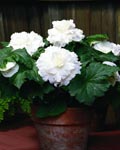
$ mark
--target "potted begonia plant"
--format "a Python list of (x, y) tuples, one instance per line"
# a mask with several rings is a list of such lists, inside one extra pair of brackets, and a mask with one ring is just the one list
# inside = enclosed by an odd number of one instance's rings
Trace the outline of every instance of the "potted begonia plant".
[[(38, 34), (33, 31), (29, 33), (25, 32), (13, 33), (9, 42), (1, 42), (3, 48), (1, 48), (0, 53), (0, 119), (3, 120), (5, 112), (15, 112), (19, 109), (27, 113), (31, 111), (31, 104), (40, 104), (40, 107), (36, 114), (40, 118), (46, 118), (56, 116), (66, 113), (69, 107), (76, 108), (83, 106), (92, 106), (96, 101), (100, 97), (105, 97), (110, 99), (109, 95), (113, 97), (120, 92), (120, 77), (119, 73), (120, 67), (120, 45), (109, 41), (108, 35), (104, 34), (98, 34), (87, 36), (84, 35), (81, 29), (76, 28), (75, 23), (71, 20), (63, 20), (59, 21), (52, 21), (53, 26), (54, 27), (48, 30), (48, 37), (44, 39), (41, 35)], [(118, 96), (115, 101), (118, 103), (119, 95)], [(45, 145), (44, 144), (43, 149), (47, 150)], [(83, 117), (81, 121), (84, 121)], [(75, 120), (79, 120), (78, 118)]]

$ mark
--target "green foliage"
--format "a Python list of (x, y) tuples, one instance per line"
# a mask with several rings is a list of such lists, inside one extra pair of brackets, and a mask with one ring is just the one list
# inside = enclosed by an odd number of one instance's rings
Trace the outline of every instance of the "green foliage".
[(94, 34), (96, 35), (87, 36), (85, 40), (87, 42), (90, 44), (97, 41), (108, 40), (108, 36), (105, 34)]
[(28, 82), (24, 83), (24, 84), (20, 90), (20, 94), (23, 98), (28, 99), (26, 98), (32, 99), (36, 99), (36, 98), (40, 100), (43, 100), (44, 96), (45, 95), (53, 91), (54, 91), (54, 87), (51, 85), (45, 83), (42, 85), (39, 84), (35, 82), (29, 81), (31, 82)]
[(36, 115), (38, 115), (36, 116), (42, 118), (56, 116), (64, 112), (65, 112), (65, 111), (67, 107), (66, 103), (65, 103), (64, 99), (59, 100), (57, 99), (53, 101), (48, 103), (49, 104), (42, 103), (40, 106), (39, 110), (38, 110)]
[(31, 110), (31, 101), (25, 100), (26, 99), (21, 99), (13, 97), (12, 96), (10, 100), (9, 98), (0, 99), (0, 123), (3, 119), (4, 120), (5, 115), (7, 117), (13, 116), (17, 113), (21, 113), (22, 112), (27, 113), (29, 114)]
[[(38, 74), (38, 69), (36, 65), (36, 62), (41, 55), (41, 54), (45, 52), (45, 48), (51, 45), (45, 38), (43, 43), (45, 43), (44, 47), (39, 47), (35, 53), (31, 57), (26, 49), (19, 49), (15, 50), (11, 47), (7, 47), (9, 43), (5, 42), (1, 42), (3, 47), (0, 51), (0, 70), (1, 68), (0, 77), (0, 121), (3, 120), (6, 113), (10, 115), (14, 115), (17, 111), (21, 111), (26, 113), (30, 113), (31, 109), (31, 105), (35, 103), (40, 104), (40, 108), (37, 113), (37, 116), (43, 118), (50, 116), (56, 116), (64, 112), (68, 106), (74, 106), (83, 104), (88, 105), (92, 105), (98, 97), (102, 97), (107, 95), (107, 94), (111, 96), (112, 99), (115, 95), (119, 95), (120, 89), (120, 85), (118, 84), (113, 85), (113, 81), (112, 83), (110, 79), (114, 79), (115, 74), (120, 70), (120, 56), (116, 56), (111, 52), (106, 54), (101, 52), (94, 49), (93, 46), (96, 42), (101, 41), (108, 40), (108, 36), (105, 34), (98, 34), (94, 35), (88, 36), (81, 40), (77, 42), (73, 41), (67, 44), (64, 48), (72, 52), (76, 53), (77, 56), (82, 65), (82, 69), (80, 69), (81, 74), (75, 76), (70, 82), (68, 86), (56, 87), (48, 82), (47, 77), (43, 80), (39, 73)], [(19, 67), (18, 71), (12, 76), (7, 78), (3, 76), (2, 72), (8, 62), (15, 62)], [(120, 104), (120, 96), (117, 96), (117, 100), (115, 102), (111, 100), (110, 101), (114, 108), (119, 108)], [(103, 62), (105, 61), (109, 61), (116, 64), (119, 67), (104, 65)], [(50, 74), (54, 75), (55, 71), (54, 70)], [(56, 69), (61, 69), (61, 66)], [(6, 71), (11, 71), (11, 68)], [(54, 66), (51, 67), (53, 70)], [(110, 94), (113, 92), (113, 95)], [(58, 77), (59, 79), (59, 72)]]
[(110, 83), (108, 79), (114, 72), (118, 70), (118, 68), (116, 67), (112, 67), (98, 63), (92, 63), (85, 69), (87, 70), (83, 70), (82, 75), (80, 75), (76, 76), (70, 84), (69, 87), (70, 92), (71, 96), (75, 96), (77, 100), (81, 103), (88, 104), (86, 105), (91, 105), (94, 101), (96, 97), (99, 97), (104, 95), (104, 94), (108, 89), (110, 85)]
[(31, 111), (31, 105), (32, 101), (24, 99), (20, 99), (19, 101), (20, 105), (22, 111), (26, 113), (30, 113)]
[[(0, 68), (5, 68), (6, 64), (8, 59), (11, 58), (11, 48), (6, 47), (0, 50)], [(10, 61), (14, 62), (13, 61), (12, 58)]]
[(39, 83), (42, 84), (43, 82), (42, 78), (38, 75), (37, 69), (35, 65), (36, 64), (33, 64), (33, 68), (31, 69), (21, 66), (20, 70), (19, 68), (19, 73), (17, 73), (11, 78), (11, 82), (18, 88), (20, 89), (22, 85), (27, 81), (25, 80), (34, 80), (34, 81)]
[(37, 60), (41, 54), (42, 53), (45, 51), (44, 48), (39, 48), (32, 56), (33, 58)]
[(3, 47), (7, 47), (9, 43), (7, 42), (2, 41), (4, 42), (0, 42)]
[(31, 58), (28, 53), (27, 53), (25, 49), (19, 49), (11, 52), (12, 54), (11, 58), (13, 58), (15, 62), (20, 62), (18, 63), (25, 65), (27, 68), (31, 69), (33, 66), (34, 60), (32, 59)]
[(10, 99), (0, 99), (0, 120), (1, 122), (4, 118), (4, 113), (9, 109), (9, 105)]

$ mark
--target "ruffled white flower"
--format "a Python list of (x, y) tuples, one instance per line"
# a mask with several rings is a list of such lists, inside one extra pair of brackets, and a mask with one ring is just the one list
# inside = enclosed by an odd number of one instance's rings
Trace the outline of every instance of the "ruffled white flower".
[(53, 24), (53, 28), (48, 30), (48, 36), (47, 40), (55, 46), (63, 47), (70, 42), (75, 41), (81, 41), (85, 36), (83, 35), (83, 31), (79, 29), (75, 28), (75, 24), (74, 24), (73, 20), (62, 20), (60, 21), (53, 21), (52, 24)]
[(13, 49), (14, 50), (21, 49), (25, 48), (27, 50), (28, 54), (32, 56), (37, 50), (39, 47), (43, 47), (44, 46), (43, 39), (41, 36), (36, 33), (32, 31), (32, 32), (29, 33), (25, 32), (15, 33), (11, 35), (11, 39), (9, 44), (8, 47), (10, 47), (10, 45)]
[(6, 77), (11, 77), (16, 73), (17, 73), (19, 69), (19, 65), (17, 64), (15, 63), (17, 62), (9, 62), (7, 63), (5, 68), (0, 68), (0, 70), (3, 76)]
[(36, 33), (32, 31), (32, 33), (31, 31), (29, 35), (28, 33), (28, 44), (27, 42), (25, 47), (27, 51), (29, 54), (30, 55), (32, 56), (37, 50), (39, 47), (42, 47), (46, 44), (43, 42), (43, 38), (39, 35)]
[(114, 47), (112, 51), (112, 53), (116, 56), (120, 56), (120, 45), (118, 44), (114, 44), (113, 42), (113, 47)]
[(114, 50), (114, 43), (112, 43), (108, 41), (102, 41), (97, 43), (92, 47), (95, 49), (101, 52), (106, 54)]
[(91, 43), (96, 45), (93, 46), (94, 50), (95, 49), (102, 52), (107, 54), (107, 53), (111, 52), (116, 56), (120, 56), (120, 45), (118, 44), (116, 44), (112, 42), (106, 41), (101, 41), (103, 42)]
[[(115, 84), (117, 81), (120, 82), (120, 75), (118, 71), (114, 74), (114, 79), (111, 80), (113, 85), (115, 85)], [(114, 63), (109, 61), (105, 61), (102, 63), (110, 66), (118, 66)]]
[(21, 32), (19, 33), (14, 33), (11, 35), (11, 39), (9, 44), (8, 47), (11, 47), (9, 46), (13, 47), (13, 50), (20, 49), (26, 48), (25, 47), (25, 46), (28, 41), (28, 33), (26, 32)]
[(37, 67), (38, 67), (38, 71), (39, 75), (43, 78), (44, 81), (48, 81), (55, 86), (59, 85), (60, 86), (64, 85), (68, 85), (71, 79), (72, 80), (75, 76), (76, 74), (80, 74), (81, 64), (78, 60), (78, 59), (77, 55), (73, 52), (71, 52), (65, 49), (53, 46), (49, 46), (51, 47), (46, 48), (44, 53), (42, 53), (36, 63)]

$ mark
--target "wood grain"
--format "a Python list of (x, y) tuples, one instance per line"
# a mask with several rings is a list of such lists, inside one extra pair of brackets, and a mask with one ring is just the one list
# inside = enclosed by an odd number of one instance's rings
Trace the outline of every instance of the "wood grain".
[(120, 5), (117, 5), (113, 2), (105, 2), (99, 1), (95, 2), (91, 1), (84, 1), (80, 0), (76, 1), (70, 1), (64, 0), (64, 2), (56, 1), (50, 2), (50, 0), (35, 0), (34, 2), (26, 4), (22, 3), (15, 3), (1, 4), (0, 7), (0, 40), (8, 40), (10, 39), (10, 35), (14, 32), (27, 31), (33, 31), (37, 32), (46, 38), (47, 34), (47, 30), (52, 27), (52, 21), (54, 20), (69, 19), (73, 19), (76, 25), (76, 27), (82, 29), (86, 35), (98, 33), (106, 33), (109, 35), (110, 39), (111, 40), (115, 41), (120, 42)]
[(102, 9), (102, 33), (105, 33), (109, 35), (107, 36), (109, 36), (111, 41), (115, 41), (115, 33), (116, 35), (115, 31), (115, 27), (116, 29), (115, 24), (115, 16), (114, 9), (114, 5), (110, 3), (108, 3), (108, 4), (103, 6)]

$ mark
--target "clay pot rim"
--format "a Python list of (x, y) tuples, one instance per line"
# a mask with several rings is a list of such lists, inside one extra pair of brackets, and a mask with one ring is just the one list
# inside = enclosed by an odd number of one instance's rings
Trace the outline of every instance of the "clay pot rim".
[[(86, 108), (82, 107), (84, 108), (80, 108), (76, 107), (78, 108), (70, 107), (72, 108), (68, 108), (66, 111), (59, 115), (54, 117), (50, 116), (52, 117), (43, 118), (39, 118), (35, 117), (35, 114), (33, 115), (32, 120), (36, 122), (36, 123), (40, 123), (42, 126), (42, 124), (46, 125), (44, 124), (48, 125), (46, 124), (51, 125), (67, 125), (65, 126), (72, 125), (78, 125), (82, 124), (80, 125), (88, 124), (89, 112)], [(81, 121), (82, 119), (82, 123)]]

